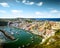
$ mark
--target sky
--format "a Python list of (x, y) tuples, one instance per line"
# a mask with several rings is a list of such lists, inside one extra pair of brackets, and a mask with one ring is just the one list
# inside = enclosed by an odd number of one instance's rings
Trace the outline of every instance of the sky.
[(0, 18), (60, 18), (60, 0), (0, 0)]

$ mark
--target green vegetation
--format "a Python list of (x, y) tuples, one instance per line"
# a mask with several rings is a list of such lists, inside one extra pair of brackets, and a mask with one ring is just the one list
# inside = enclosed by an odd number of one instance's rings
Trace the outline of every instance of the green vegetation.
[(30, 20), (26, 20), (26, 22), (31, 23), (33, 22)]
[(9, 22), (5, 21), (0, 21), (0, 26), (7, 26), (7, 23)]

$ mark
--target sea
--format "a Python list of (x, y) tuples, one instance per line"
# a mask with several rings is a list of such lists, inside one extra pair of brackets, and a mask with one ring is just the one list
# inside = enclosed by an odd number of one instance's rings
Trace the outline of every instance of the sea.
[(40, 20), (45, 21), (45, 20), (52, 21), (60, 21), (60, 18), (33, 18), (36, 20)]

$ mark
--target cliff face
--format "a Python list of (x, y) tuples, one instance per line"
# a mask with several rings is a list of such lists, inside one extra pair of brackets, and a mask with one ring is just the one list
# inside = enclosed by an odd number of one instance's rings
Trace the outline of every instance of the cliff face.
[(50, 37), (51, 38), (47, 38), (45, 42), (42, 44), (37, 45), (34, 47), (32, 48), (37, 48), (35, 47), (40, 48), (60, 48), (60, 29), (56, 30), (56, 31), (55, 35)]

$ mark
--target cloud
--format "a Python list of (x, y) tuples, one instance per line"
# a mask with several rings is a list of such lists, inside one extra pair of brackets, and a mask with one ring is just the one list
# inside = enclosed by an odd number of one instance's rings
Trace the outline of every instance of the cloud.
[(12, 13), (20, 13), (24, 11), (21, 10), (11, 10)]
[(43, 4), (43, 2), (40, 2), (35, 5), (39, 6), (42, 6)]
[(35, 3), (33, 2), (28, 2), (24, 4), (30, 5), (33, 5)]
[(18, 3), (20, 3), (21, 2), (26, 5), (33, 5), (42, 6), (43, 4), (43, 2), (36, 3), (32, 1), (26, 0), (19, 0), (21, 1), (17, 0), (15, 1)]
[(52, 10), (49, 12), (54, 13), (58, 13), (60, 11), (56, 10)]
[(33, 5), (34, 3), (35, 2), (31, 2), (24, 0), (21, 2), (27, 5)]
[(3, 2), (5, 3), (0, 3), (1, 6), (5, 7), (9, 7), (8, 3)]
[(26, 0), (22, 0), (22, 3), (26, 3)]
[(60, 13), (56, 13), (54, 14), (46, 11), (44, 12), (36, 11), (35, 14), (34, 18), (60, 18)]
[(0, 10), (0, 13), (6, 13), (6, 11), (2, 10)]
[(38, 11), (34, 13), (37, 15), (42, 15), (42, 13)]
[(20, 10), (11, 10), (11, 15), (14, 19), (15, 18), (22, 16), (22, 12), (24, 11)]

